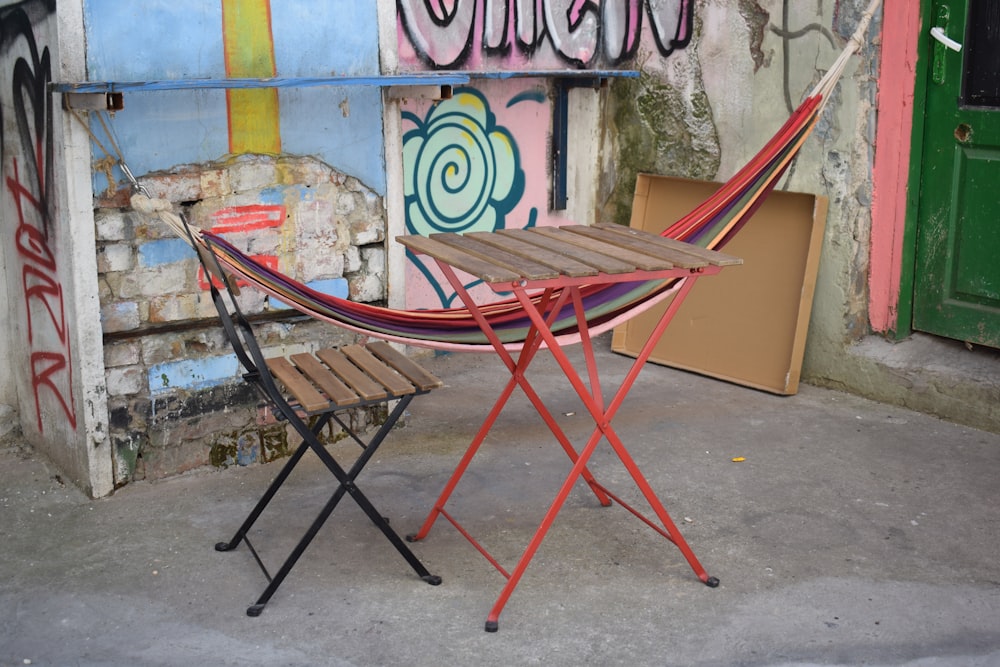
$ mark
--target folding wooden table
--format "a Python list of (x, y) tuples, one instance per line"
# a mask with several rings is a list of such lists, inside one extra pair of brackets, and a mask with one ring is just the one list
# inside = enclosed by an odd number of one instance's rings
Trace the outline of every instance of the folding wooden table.
[[(439, 515), (444, 517), (508, 580), (487, 618), (485, 631), (497, 631), (499, 616), (577, 480), (582, 477), (604, 507), (615, 501), (678, 547), (697, 576), (710, 587), (718, 586), (718, 579), (708, 576), (622, 442), (611, 423), (649, 355), (698, 277), (717, 274), (723, 267), (743, 262), (737, 258), (618, 225), (570, 226), (492, 232), (398, 237), (399, 242), (415, 253), (433, 258), (512, 375), (447, 483), (419, 532), (406, 538), (413, 542), (426, 537)], [(515, 567), (509, 573), (444, 507), (512, 393), (519, 385), (572, 461), (572, 467)], [(604, 400), (582, 295), (583, 288), (614, 283), (682, 279), (672, 300), (611, 400)], [(579, 451), (573, 446), (525, 375), (529, 365), (543, 345), (549, 350), (596, 424), (591, 436)], [(513, 293), (530, 318), (532, 324), (516, 357), (506, 348), (501, 336), (463, 285), (456, 269), (477, 277), (498, 293)], [(648, 518), (597, 482), (587, 465), (601, 438), (608, 441), (655, 514), (655, 518)], [(567, 309), (573, 311), (589, 380), (589, 388), (563, 350), (552, 326)]]

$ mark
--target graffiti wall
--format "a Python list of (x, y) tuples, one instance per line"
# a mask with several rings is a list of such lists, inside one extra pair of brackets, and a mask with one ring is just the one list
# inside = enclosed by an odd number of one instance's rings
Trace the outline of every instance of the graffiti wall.
[[(572, 219), (551, 210), (552, 76), (530, 78), (475, 79), (473, 85), (456, 90), (453, 98), (436, 104), (409, 102), (403, 108), (403, 161), (407, 232), (417, 233), (478, 231), (593, 221)], [(400, 67), (406, 70), (458, 69), (485, 72), (511, 72), (627, 68), (639, 54), (663, 60), (688, 44), (691, 35), (692, 9), (690, 0), (634, 0), (599, 3), (583, 0), (402, 0), (398, 2), (397, 32)], [(454, 307), (456, 296), (428, 260), (409, 254), (407, 263), (406, 302), (408, 308)], [(599, 161), (599, 144), (580, 150), (586, 160)], [(487, 287), (472, 292), (480, 301), (493, 298)], [(569, 122), (590, 123), (594, 119), (578, 117)]]
[(600, 69), (624, 65), (636, 56), (642, 44), (664, 57), (687, 44), (691, 35), (692, 0), (623, 0), (616, 2), (596, 2), (592, 0), (399, 0), (400, 58), (410, 61), (418, 60), (429, 67), (445, 69), (520, 68)]
[(68, 443), (73, 439), (63, 436), (77, 429), (77, 411), (73, 377), (74, 361), (65, 285), (68, 276), (58, 218), (54, 172), (53, 101), (47, 87), (53, 76), (53, 54), (50, 49), (55, 33), (55, 3), (38, 0), (0, 7), (0, 114), (2, 138), (2, 233), (4, 240), (12, 345), (21, 352), (7, 361), (19, 388), (22, 424), (29, 438)]

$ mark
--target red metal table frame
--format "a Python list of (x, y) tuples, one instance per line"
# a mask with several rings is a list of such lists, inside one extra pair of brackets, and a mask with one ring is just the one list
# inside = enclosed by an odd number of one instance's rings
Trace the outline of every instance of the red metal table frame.
[[(499, 616), (577, 481), (582, 477), (603, 507), (615, 501), (679, 548), (699, 579), (710, 587), (718, 586), (718, 579), (709, 576), (691, 550), (612, 425), (612, 421), (652, 351), (698, 277), (716, 274), (724, 267), (742, 262), (736, 258), (612, 224), (470, 234), (436, 234), (429, 237), (402, 236), (398, 240), (412, 251), (433, 258), (512, 375), (417, 533), (406, 538), (412, 541), (424, 539), (439, 516), (444, 517), (508, 580), (486, 619), (486, 631), (497, 631)], [(445, 508), (449, 498), (517, 386), (521, 388), (574, 464), (512, 572), (508, 572)], [(684, 279), (612, 398), (605, 401), (580, 288), (615, 282)], [(526, 377), (526, 371), (543, 345), (548, 349), (595, 422), (593, 433), (578, 452)], [(465, 288), (455, 268), (479, 277), (496, 292), (512, 292), (532, 321), (521, 351), (514, 356), (505, 346), (479, 306)], [(601, 439), (607, 440), (654, 512), (655, 518), (648, 518), (597, 482), (587, 465)], [(589, 387), (563, 350), (551, 327), (560, 311), (570, 304), (574, 311), (589, 382)]]

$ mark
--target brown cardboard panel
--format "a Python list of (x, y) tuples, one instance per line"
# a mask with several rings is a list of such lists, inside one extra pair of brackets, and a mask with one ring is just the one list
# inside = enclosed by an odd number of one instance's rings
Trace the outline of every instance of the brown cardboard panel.
[[(779, 394), (793, 394), (797, 391), (827, 212), (826, 198), (802, 193), (773, 192), (742, 230), (726, 246), (724, 252), (744, 259), (744, 265), (725, 268), (719, 275), (700, 278), (651, 355), (651, 361)], [(720, 186), (716, 183), (642, 174), (637, 181), (630, 226), (658, 233), (702, 203)], [(663, 304), (614, 329), (612, 350), (635, 357), (667, 304)]]

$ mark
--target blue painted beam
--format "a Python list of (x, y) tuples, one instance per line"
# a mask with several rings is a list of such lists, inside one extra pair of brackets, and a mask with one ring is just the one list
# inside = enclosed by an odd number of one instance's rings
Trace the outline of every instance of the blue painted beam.
[(416, 85), (464, 85), (475, 79), (552, 78), (558, 79), (633, 78), (640, 76), (637, 71), (627, 70), (519, 70), (515, 71), (447, 71), (365, 76), (298, 77), (177, 79), (169, 80), (133, 81), (54, 82), (50, 84), (50, 91), (58, 93), (117, 93), (129, 91), (152, 91), (210, 89), (276, 88), (288, 88), (330, 86), (373, 86), (378, 87)]
[(467, 75), (452, 73), (427, 73), (378, 76), (287, 77), (261, 78), (221, 78), (157, 80), (152, 81), (58, 82), (50, 84), (50, 91), (58, 93), (116, 93), (132, 91), (151, 91), (213, 89), (280, 88), (291, 88), (329, 86), (370, 86), (381, 87), (407, 85), (460, 85), (468, 83), (470, 79)]

